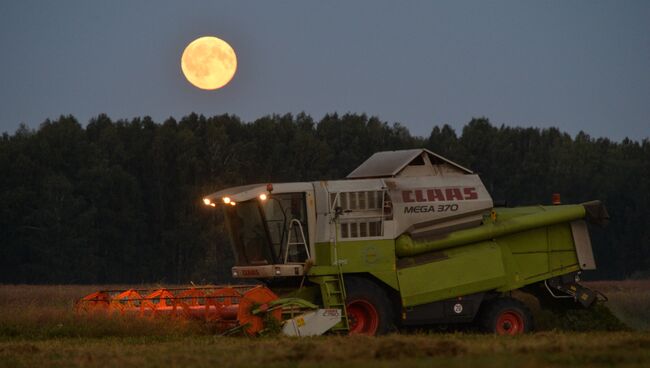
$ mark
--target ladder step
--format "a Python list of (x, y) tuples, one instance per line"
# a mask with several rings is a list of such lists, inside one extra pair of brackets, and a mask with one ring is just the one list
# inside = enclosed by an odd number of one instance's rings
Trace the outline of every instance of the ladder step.
[(323, 292), (324, 302), (326, 308), (335, 308), (341, 310), (341, 321), (335, 326), (331, 330), (335, 332), (349, 332), (349, 322), (345, 305), (345, 295), (343, 275), (340, 273), (337, 275), (327, 276), (323, 277), (321, 288)]

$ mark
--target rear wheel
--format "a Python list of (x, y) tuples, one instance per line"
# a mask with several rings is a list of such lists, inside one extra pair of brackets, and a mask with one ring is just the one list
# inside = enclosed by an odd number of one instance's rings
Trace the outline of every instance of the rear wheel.
[(501, 335), (517, 335), (533, 331), (533, 325), (532, 314), (526, 305), (520, 301), (512, 298), (499, 298), (485, 301), (479, 318), (480, 327), (486, 332)]
[(346, 303), (346, 308), (350, 334), (362, 334), (374, 336), (387, 333), (394, 328), (393, 319), (394, 318), (392, 305), (384, 290), (377, 284), (367, 279), (355, 277), (345, 278), (347, 296)]

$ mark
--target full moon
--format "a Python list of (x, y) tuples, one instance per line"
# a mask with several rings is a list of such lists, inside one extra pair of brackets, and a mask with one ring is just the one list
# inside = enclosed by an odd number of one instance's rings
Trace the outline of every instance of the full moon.
[(236, 71), (237, 67), (237, 59), (234, 49), (226, 42), (218, 38), (209, 36), (205, 36), (192, 41), (185, 49), (181, 58), (181, 68), (185, 76), (189, 82), (200, 89), (209, 90), (214, 90), (222, 87), (229, 83)]

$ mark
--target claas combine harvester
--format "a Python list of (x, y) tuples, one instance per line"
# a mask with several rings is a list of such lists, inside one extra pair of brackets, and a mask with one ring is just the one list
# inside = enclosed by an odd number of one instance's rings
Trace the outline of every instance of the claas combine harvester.
[(525, 304), (511, 296), (512, 291), (521, 290), (542, 299), (590, 307), (599, 295), (578, 283), (580, 271), (596, 268), (586, 221), (603, 225), (609, 220), (606, 210), (598, 201), (572, 205), (533, 206), (512, 208), (497, 207), (477, 174), (426, 149), (377, 152), (342, 180), (308, 182), (255, 184), (225, 189), (202, 198), (206, 206), (222, 210), (235, 257), (232, 278), (251, 280), (250, 285), (195, 287), (184, 289), (101, 291), (81, 299), (77, 304), (79, 310), (106, 310), (143, 316), (168, 315), (213, 321), (223, 333), (238, 331), (251, 335), (263, 333), (273, 325), (289, 335), (316, 335), (328, 332), (356, 333), (376, 335), (407, 326), (472, 323), (485, 331), (501, 334), (519, 334), (533, 329), (531, 313)]

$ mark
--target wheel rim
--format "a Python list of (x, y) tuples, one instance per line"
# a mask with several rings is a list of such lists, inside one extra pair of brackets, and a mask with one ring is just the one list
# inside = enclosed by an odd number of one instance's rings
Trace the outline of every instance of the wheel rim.
[(496, 328), (496, 333), (500, 335), (516, 335), (520, 334), (524, 332), (524, 323), (523, 318), (521, 314), (515, 311), (510, 310), (502, 312), (497, 319)]
[(348, 303), (346, 308), (347, 310), (350, 334), (358, 334), (375, 335), (377, 331), (379, 323), (379, 317), (376, 309), (370, 302), (363, 300), (355, 300)]

